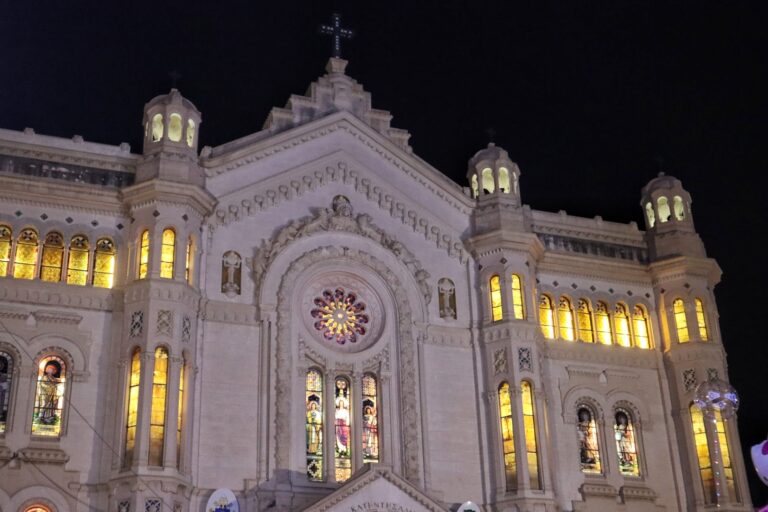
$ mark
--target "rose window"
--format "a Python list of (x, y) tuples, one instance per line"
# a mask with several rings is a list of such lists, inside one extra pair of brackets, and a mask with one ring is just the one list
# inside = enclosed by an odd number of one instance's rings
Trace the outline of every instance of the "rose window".
[(323, 337), (327, 340), (334, 340), (342, 346), (348, 342), (354, 343), (367, 332), (365, 325), (369, 323), (369, 316), (363, 313), (366, 309), (366, 305), (358, 300), (354, 293), (347, 293), (344, 289), (339, 287), (332, 291), (328, 289), (324, 290), (321, 296), (314, 299), (315, 308), (311, 310), (311, 316), (316, 319), (314, 323), (314, 328), (322, 333)]

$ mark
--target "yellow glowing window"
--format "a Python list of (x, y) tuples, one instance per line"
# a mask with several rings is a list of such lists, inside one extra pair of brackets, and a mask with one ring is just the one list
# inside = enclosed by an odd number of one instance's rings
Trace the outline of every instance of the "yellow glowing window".
[(675, 322), (678, 340), (681, 343), (688, 342), (690, 338), (687, 323), (685, 307), (682, 299), (676, 299), (673, 303), (673, 311)]
[(511, 491), (517, 489), (516, 463), (514, 434), (510, 390), (509, 383), (502, 382), (499, 388), (499, 401), (500, 421), (506, 484), (506, 490)]
[(150, 431), (148, 464), (152, 466), (163, 466), (166, 414), (166, 406), (168, 375), (168, 350), (162, 347), (158, 347), (155, 351), (152, 393), (152, 399), (150, 419)]
[(40, 270), (40, 279), (44, 281), (53, 282), (57, 282), (61, 281), (64, 252), (64, 247), (62, 235), (56, 232), (52, 232), (47, 234), (43, 245)]
[(600, 343), (608, 345), (613, 343), (611, 330), (610, 319), (607, 304), (598, 301), (595, 313), (597, 332), (597, 338)]
[(723, 473), (725, 478), (729, 496), (733, 501), (740, 501), (735, 483), (732, 463), (730, 457), (730, 451), (725, 423), (719, 410), (715, 410), (715, 420), (717, 428), (717, 438), (719, 445), (722, 463)]
[(158, 113), (153, 116), (152, 121), (152, 141), (156, 142), (161, 140), (163, 136), (164, 128), (163, 116)]
[(377, 380), (373, 375), (365, 374), (362, 380), (362, 402), (363, 422), (362, 437), (363, 463), (375, 462), (379, 461), (378, 413), (378, 405)]
[(186, 360), (182, 359), (182, 364), (180, 369), (179, 384), (178, 410), (177, 419), (177, 431), (176, 435), (177, 451), (177, 467), (181, 469), (182, 455), (182, 439), (184, 412), (184, 397), (185, 375)]
[(669, 221), (671, 214), (669, 205), (667, 197), (659, 197), (657, 202), (658, 208), (659, 221), (662, 223)]
[(87, 283), (87, 278), (89, 263), (89, 242), (86, 237), (79, 235), (72, 238), (69, 248), (69, 254), (67, 276), (67, 284), (84, 285)]
[(173, 278), (174, 269), (175, 247), (175, 232), (169, 228), (163, 231), (162, 235), (161, 258), (161, 262), (160, 277), (165, 278)]
[(701, 299), (695, 298), (695, 305), (697, 321), (699, 329), (699, 333), (700, 339), (704, 341), (708, 340), (708, 332), (706, 320), (703, 303)]
[(490, 280), (490, 295), (492, 314), (493, 321), (497, 321), (502, 320), (503, 316), (502, 297), (500, 283), (500, 277), (497, 275), (493, 275)]
[(491, 168), (484, 168), (482, 172), (482, 187), (486, 193), (493, 193), (495, 189), (495, 185), (494, 178)]
[(555, 339), (554, 313), (551, 299), (546, 295), (542, 295), (539, 304), (539, 314), (540, 326), (545, 337), (549, 339)]
[(624, 347), (631, 347), (631, 341), (628, 312), (625, 306), (621, 304), (616, 304), (614, 312), (614, 322), (617, 344)]
[(0, 225), (0, 277), (4, 277), (8, 276), (10, 267), (12, 243), (12, 232), (11, 228), (5, 225)]
[(471, 186), (474, 199), (475, 197), (476, 199), (479, 195), (479, 190), (478, 179), (476, 174), (473, 174), (471, 178)]
[(575, 331), (573, 313), (570, 300), (565, 297), (561, 297), (558, 306), (558, 314), (559, 332), (561, 338), (570, 341), (575, 341)]
[(38, 367), (37, 385), (33, 410), (32, 429), (32, 435), (39, 436), (56, 437), (60, 435), (62, 426), (64, 400), (67, 375), (66, 365), (62, 359), (56, 356), (48, 356), (40, 360)]
[(126, 432), (125, 447), (124, 467), (131, 467), (133, 462), (137, 425), (141, 370), (141, 352), (139, 348), (133, 350), (131, 359), (127, 400)]
[(531, 489), (537, 490), (541, 488), (541, 484), (539, 474), (538, 455), (536, 433), (535, 406), (534, 408), (532, 385), (526, 381), (521, 382), (522, 405), (527, 461)]
[(655, 214), (652, 205), (653, 204), (649, 202), (647, 203), (646, 204), (646, 212), (648, 220), (648, 226), (649, 228), (653, 228), (655, 224)]
[(92, 283), (95, 287), (112, 288), (114, 283), (115, 251), (114, 244), (110, 239), (102, 238), (97, 241), (94, 256), (94, 265)]
[(323, 375), (315, 369), (310, 369), (306, 374), (305, 397), (306, 419), (305, 427), (306, 431), (306, 471), (309, 481), (323, 481), (323, 444), (324, 440), (323, 429)]
[(186, 247), (185, 260), (185, 279), (191, 286), (192, 282), (192, 278), (193, 252), (193, 238), (189, 236)]
[(635, 345), (640, 348), (646, 349), (650, 348), (650, 345), (648, 329), (647, 317), (644, 310), (641, 306), (635, 306), (633, 313), (633, 321)]
[(182, 119), (180, 115), (176, 113), (172, 113), (169, 118), (168, 135), (169, 139), (174, 142), (178, 142), (181, 140), (182, 132)]
[(681, 221), (685, 219), (685, 211), (683, 201), (680, 196), (675, 196), (673, 200), (675, 218)]
[(508, 169), (504, 167), (499, 168), (499, 190), (504, 193), (510, 193), (510, 182)]
[(150, 246), (149, 230), (144, 230), (141, 234), (139, 252), (139, 259), (138, 278), (143, 279), (147, 277), (149, 260)]
[(700, 476), (706, 503), (713, 503), (715, 496), (715, 485), (711, 459), (707, 440), (707, 436), (703, 413), (695, 404), (690, 405), (690, 411), (694, 440), (694, 444), (696, 451)]
[(592, 322), (592, 317), (589, 302), (585, 299), (579, 299), (577, 317), (578, 324), (579, 340), (590, 343), (594, 343), (594, 338)]
[(512, 288), (513, 315), (515, 319), (524, 319), (525, 317), (522, 289), (522, 285), (521, 278), (516, 274), (511, 274)]
[(189, 148), (193, 147), (195, 138), (195, 134), (196, 128), (194, 120), (188, 119), (187, 129), (186, 134), (186, 142)]
[(25, 229), (20, 234), (17, 241), (16, 252), (13, 270), (13, 277), (20, 279), (34, 279), (36, 270), (38, 255), (38, 233), (32, 229)]

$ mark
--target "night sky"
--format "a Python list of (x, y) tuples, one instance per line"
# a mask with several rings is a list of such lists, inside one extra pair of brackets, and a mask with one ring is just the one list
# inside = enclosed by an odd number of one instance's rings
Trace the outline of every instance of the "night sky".
[(0, 127), (19, 130), (28, 126), (40, 133), (111, 143), (130, 142), (134, 152), (140, 152), (143, 103), (171, 88), (170, 71), (182, 74), (177, 86), (203, 113), (199, 146), (216, 145), (260, 130), (272, 106), (283, 106), (291, 93), (303, 94), (310, 82), (321, 75), (331, 49), (330, 39), (317, 34), (318, 25), (329, 21), (331, 12), (340, 11), (345, 25), (357, 31), (355, 39), (343, 47), (349, 73), (373, 93), (373, 106), (393, 113), (393, 126), (410, 130), (414, 152), (464, 186), (467, 160), (488, 142), (487, 130), (522, 168), (521, 195), (533, 208), (643, 224), (639, 203), (641, 187), (661, 170), (680, 178), (693, 198), (694, 221), (711, 257), (716, 258), (725, 273), (716, 292), (732, 381), (742, 397), (740, 427), (754, 504), (768, 503), (768, 489), (757, 481), (747, 451), (768, 432), (768, 402), (764, 381), (768, 359), (766, 324), (768, 294), (757, 286), (765, 279), (763, 247), (768, 213), (763, 197), (768, 184), (765, 145), (768, 138), (768, 75), (765, 55), (768, 48), (768, 2), (705, 2), (573, 1), (549, 2), (365, 1), (347, 2), (315, 1), (300, 2), (103, 2), (4, 2), (0, 14)]

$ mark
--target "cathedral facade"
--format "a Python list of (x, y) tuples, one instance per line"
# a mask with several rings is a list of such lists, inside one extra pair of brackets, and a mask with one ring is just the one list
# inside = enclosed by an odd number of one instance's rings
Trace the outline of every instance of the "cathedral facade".
[(752, 510), (735, 418), (700, 410), (692, 402), (698, 383), (728, 376), (713, 290), (721, 275), (694, 229), (690, 196), (678, 180), (660, 174), (639, 194), (646, 227), (535, 210), (521, 201), (520, 170), (504, 150), (491, 144), (469, 159), (466, 188), (455, 183), (411, 152), (408, 132), (390, 126), (391, 114), (372, 108), (370, 94), (345, 73), (346, 62), (335, 57), (305, 96), (292, 95), (284, 108), (273, 108), (261, 131), (217, 147), (197, 149), (202, 114), (175, 89), (145, 105), (143, 151), (33, 133), (0, 129), (0, 509), (5, 512), (135, 512), (343, 510), (360, 511), (657, 511)]

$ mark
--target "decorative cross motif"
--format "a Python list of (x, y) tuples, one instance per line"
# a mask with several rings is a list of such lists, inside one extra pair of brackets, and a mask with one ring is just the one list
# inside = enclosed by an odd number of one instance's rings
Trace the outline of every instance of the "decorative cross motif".
[(321, 25), (319, 28), (320, 33), (326, 35), (331, 35), (333, 44), (333, 58), (341, 58), (341, 38), (350, 39), (354, 36), (354, 32), (352, 30), (341, 27), (341, 22), (340, 15), (335, 12), (332, 16), (332, 25)]

